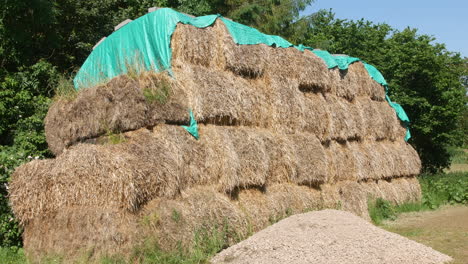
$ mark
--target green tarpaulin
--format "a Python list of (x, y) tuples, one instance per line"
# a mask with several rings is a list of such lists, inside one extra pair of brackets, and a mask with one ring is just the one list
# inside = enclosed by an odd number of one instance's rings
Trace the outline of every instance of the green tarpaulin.
[[(207, 27), (213, 24), (218, 18), (222, 19), (235, 43), (243, 45), (265, 44), (271, 46), (282, 48), (294, 47), (301, 51), (309, 50), (324, 60), (328, 68), (333, 68), (337, 67), (341, 70), (346, 70), (350, 64), (361, 60), (357, 58), (346, 56), (335, 56), (323, 50), (318, 50), (302, 45), (295, 46), (281, 37), (264, 34), (253, 28), (234, 22), (219, 15), (212, 15), (197, 17), (191, 17), (168, 8), (162, 8), (141, 17), (124, 26), (105, 39), (100, 45), (96, 47), (81, 67), (74, 80), (76, 90), (103, 83), (119, 75), (134, 71), (153, 70), (158, 71), (167, 70), (171, 73), (171, 64), (172, 52), (170, 46), (171, 37), (176, 28), (177, 23), (189, 24), (199, 28)], [(363, 62), (370, 76), (388, 90), (388, 86), (382, 74), (373, 66)], [(391, 101), (387, 95), (387, 101), (395, 110), (398, 117), (408, 127), (409, 119), (401, 106)], [(406, 141), (410, 136), (409, 129), (407, 129)], [(195, 121), (191, 112), (191, 120)], [(193, 137), (198, 138), (198, 131), (195, 136)]]

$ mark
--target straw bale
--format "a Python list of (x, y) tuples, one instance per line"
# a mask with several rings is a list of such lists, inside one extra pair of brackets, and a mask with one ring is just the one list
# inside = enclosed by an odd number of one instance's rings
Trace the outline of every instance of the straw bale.
[(326, 94), (325, 98), (327, 103), (330, 110), (331, 121), (330, 136), (333, 139), (341, 141), (345, 141), (349, 139), (355, 139), (363, 137), (362, 127), (363, 121), (359, 112), (359, 106), (354, 103), (351, 103), (339, 97), (330, 94)]
[(202, 186), (186, 190), (182, 192), (180, 197), (176, 199), (156, 199), (147, 204), (143, 209), (140, 214), (141, 223), (139, 232), (142, 240), (149, 237), (155, 239), (162, 249), (169, 250), (176, 249), (180, 244), (187, 249), (193, 241), (195, 234), (204, 231), (212, 232), (216, 230), (220, 231), (227, 228), (228, 239), (230, 244), (235, 243), (239, 237), (246, 237), (248, 230), (248, 223), (244, 214), (229, 197), (220, 193), (210, 186)]
[(224, 35), (221, 40), (225, 63), (225, 70), (230, 71), (243, 78), (250, 79), (260, 78), (264, 75), (266, 68), (270, 63), (269, 58), (271, 53), (274, 49), (264, 44), (252, 45), (239, 45), (234, 43), (230, 35)]
[(245, 79), (228, 72), (217, 71), (199, 66), (193, 66), (185, 65), (181, 71), (176, 73), (176, 77), (182, 87), (187, 91), (190, 108), (194, 111), (196, 119), (202, 122), (216, 123), (222, 125), (252, 125), (265, 126), (271, 106), (268, 105), (268, 101), (265, 93), (254, 84)]
[(221, 178), (222, 185), (227, 191), (231, 191), (235, 188), (246, 188), (250, 186), (265, 186), (268, 177), (269, 153), (267, 153), (262, 133), (256, 133), (251, 129), (240, 127), (237, 128), (227, 128), (226, 130), (227, 139), (224, 144), (228, 145), (232, 145), (234, 158), (229, 160), (231, 163), (234, 171), (232, 174), (228, 174)]
[(291, 138), (283, 134), (269, 133), (265, 130), (263, 131), (264, 135), (265, 150), (269, 155), (269, 160), (267, 176), (268, 178), (267, 185), (284, 182), (291, 182), (292, 180), (297, 178), (298, 170), (298, 160), (296, 157), (296, 151), (294, 147), (294, 143)]
[(329, 70), (329, 74), (331, 77), (333, 85), (332, 94), (345, 99), (352, 102), (358, 94), (360, 88), (355, 80), (356, 78), (354, 71), (352, 71), (352, 63), (347, 70), (341, 70), (337, 68), (331, 69)]
[(394, 182), (389, 180), (380, 180), (376, 182), (378, 186), (383, 195), (383, 197), (382, 198), (396, 204), (404, 198), (402, 197), (401, 196), (401, 191), (397, 190), (394, 185)]
[(415, 149), (409, 144), (403, 141), (395, 142), (395, 149), (399, 151), (395, 154), (399, 156), (398, 160), (399, 162), (399, 166), (401, 169), (398, 175), (405, 176), (410, 176), (419, 175), (421, 168), (421, 161)]
[[(370, 84), (370, 96), (373, 101), (383, 102), (386, 100), (385, 97), (386, 93), (385, 89), (382, 85), (371, 79)], [(370, 79), (370, 76), (369, 77)]]
[(127, 76), (120, 76), (113, 79), (107, 84), (82, 90), (78, 93), (77, 98), (72, 101), (61, 99), (53, 103), (45, 119), (45, 131), (47, 141), (52, 152), (57, 155), (61, 153), (63, 149), (75, 143), (86, 139), (98, 137), (109, 132), (135, 130), (149, 125), (169, 120), (182, 123), (188, 121), (187, 107), (184, 100), (178, 100), (171, 95), (165, 105), (157, 102), (149, 102), (143, 94), (143, 88), (156, 89), (158, 87), (149, 87), (145, 85), (156, 85), (163, 80), (173, 87), (179, 96), (182, 95), (176, 85), (171, 82), (164, 74), (146, 73), (140, 76), (140, 83)]
[(373, 172), (370, 166), (370, 162), (371, 156), (369, 152), (368, 145), (370, 144), (363, 144), (357, 141), (350, 141), (352, 142), (348, 142), (348, 145), (350, 152), (354, 159), (355, 163), (356, 178), (358, 181), (361, 180), (371, 178), (373, 177), (371, 175)]
[(392, 153), (399, 152), (394, 147), (396, 146), (386, 141), (382, 141), (380, 142), (374, 142), (368, 147), (369, 154), (372, 158), (371, 161), (371, 165), (374, 175), (373, 179), (387, 179), (395, 176), (400, 175), (398, 170), (401, 169), (396, 166), (394, 158), (396, 156)]
[(361, 143), (353, 142), (347, 143), (350, 149), (355, 161), (357, 176), (357, 180), (390, 178), (399, 175), (405, 175), (399, 166), (398, 160), (399, 146), (386, 141), (382, 141), (378, 143), (366, 141)]
[(386, 139), (387, 135), (387, 131), (385, 131), (385, 124), (384, 126), (385, 121), (380, 114), (379, 107), (379, 102), (376, 102), (364, 97), (359, 97), (356, 101), (357, 108), (360, 110), (360, 116), (362, 117), (363, 123), (362, 129), (363, 133), (365, 139), (374, 140), (381, 140)]
[(415, 202), (420, 201), (420, 196), (417, 194), (420, 194), (420, 191), (416, 193), (413, 190), (412, 184), (411, 184), (403, 177), (399, 178), (396, 178), (391, 180), (392, 186), (398, 194), (400, 198), (395, 202), (398, 204), (402, 204), (402, 202)]
[(344, 181), (336, 185), (335, 188), (337, 188), (340, 195), (341, 207), (340, 209), (346, 211), (353, 212), (368, 220), (369, 220), (368, 215), (368, 199), (367, 194), (361, 184), (354, 181)]
[(404, 180), (408, 183), (408, 187), (410, 191), (409, 193), (412, 201), (414, 202), (421, 201), (422, 197), (422, 194), (421, 187), (417, 178), (418, 177), (406, 177), (401, 179)]
[(349, 143), (346, 142), (342, 144), (332, 140), (329, 144), (325, 145), (324, 149), (326, 154), (327, 167), (328, 175), (328, 183), (333, 183), (338, 181), (347, 180), (357, 180), (358, 174), (355, 156), (349, 146)]
[[(56, 154), (60, 154), (64, 147), (81, 139), (92, 137), (105, 133), (106, 125), (109, 129), (116, 128), (136, 129), (145, 125), (147, 106), (143, 95), (138, 89), (137, 83), (129, 77), (120, 77), (111, 80), (108, 84), (87, 89), (79, 93), (76, 99), (71, 102), (64, 100), (55, 101), (50, 108), (45, 120), (45, 129), (47, 140), (50, 149)], [(120, 116), (131, 116), (131, 119), (125, 120)]]
[(400, 121), (399, 121), (395, 111), (386, 101), (381, 101), (383, 102), (376, 102), (375, 105), (377, 105), (378, 113), (381, 117), (384, 122), (383, 123), (382, 129), (385, 133), (385, 138), (392, 141), (398, 140), (404, 138), (404, 136), (399, 138), (397, 137), (398, 133), (398, 129), (402, 127), (401, 126)]
[(383, 86), (372, 80), (362, 62), (354, 62), (345, 70), (341, 70), (337, 68), (331, 69), (329, 71), (330, 78), (332, 81), (331, 93), (343, 98), (351, 102), (357, 97), (362, 97), (369, 98), (375, 101), (385, 101), (385, 90)]
[(240, 191), (236, 203), (240, 209), (245, 215), (253, 232), (257, 231), (281, 219), (290, 215), (312, 210), (316, 210), (322, 208), (322, 204), (321, 195), (319, 190), (303, 186), (298, 186), (294, 184), (274, 184), (263, 190), (253, 188)]
[(357, 94), (357, 96), (361, 96), (370, 98), (372, 97), (371, 92), (373, 88), (373, 86), (376, 82), (371, 79), (369, 75), (362, 62), (354, 62), (356, 63), (351, 64), (348, 69), (348, 74), (352, 73), (353, 79), (352, 77), (352, 82), (358, 87)]
[(306, 110), (304, 96), (297, 88), (298, 84), (296, 80), (282, 78), (278, 76), (277, 77), (271, 78), (269, 83), (271, 91), (271, 95), (270, 95), (272, 107), (271, 111), (272, 123), (272, 128), (277, 131), (281, 131), (284, 133), (294, 133), (299, 128), (300, 128), (303, 122), (303, 114)]
[[(16, 194), (10, 198), (14, 205), (16, 214), (21, 221), (28, 221), (41, 212), (50, 212), (64, 206), (86, 205), (107, 206), (113, 206), (134, 212), (149, 199), (156, 196), (172, 197), (180, 192), (181, 181), (186, 180), (181, 178), (182, 158), (182, 146), (174, 140), (165, 140), (164, 135), (154, 137), (144, 129), (130, 134), (126, 142), (114, 145), (101, 145), (79, 144), (66, 151), (55, 159), (26, 164), (18, 168), (13, 175), (11, 184), (12, 192)], [(181, 138), (190, 136), (182, 128), (168, 126), (168, 134)], [(47, 191), (46, 195), (36, 188), (42, 185)], [(30, 208), (29, 204), (37, 204), (36, 209)], [(36, 190), (39, 194), (31, 195)]]
[(309, 51), (302, 52), (293, 47), (289, 48), (270, 48), (269, 55), (270, 60), (266, 71), (268, 78), (279, 78), (295, 80), (298, 84), (299, 90), (304, 92), (323, 93), (330, 91), (332, 84), (329, 76), (327, 73), (327, 68), (323, 61), (313, 53)]
[(365, 184), (361, 183), (363, 187), (366, 191), (367, 195), (373, 199), (382, 198), (391, 202), (395, 204), (401, 204), (407, 202), (417, 202), (421, 200), (421, 191), (420, 187), (419, 182), (416, 177), (401, 177), (397, 178), (383, 180), (379, 180), (375, 182), (366, 182)]
[[(365, 68), (363, 62), (353, 62), (346, 71), (341, 71), (342, 78), (341, 79), (341, 86), (346, 85), (347, 87), (342, 88), (341, 96), (348, 98), (348, 100), (352, 99), (353, 95), (358, 96), (369, 98), (375, 101), (385, 101), (385, 88), (381, 85), (372, 79)], [(335, 72), (334, 74), (335, 80), (340, 80), (335, 77), (340, 76)], [(336, 94), (340, 96), (340, 92), (338, 89)], [(338, 69), (334, 71), (338, 73)], [(339, 87), (339, 83), (337, 86)]]
[(319, 139), (322, 142), (330, 140), (331, 122), (331, 110), (324, 97), (322, 93), (310, 93), (306, 92), (304, 95), (304, 104), (303, 121), (301, 129), (302, 131), (315, 134)]
[[(187, 111), (188, 105), (187, 101), (188, 95), (186, 88), (181, 86), (177, 81), (171, 78), (165, 73), (157, 73), (150, 71), (141, 73), (138, 77), (138, 83), (141, 92), (150, 91), (156, 95), (161, 94), (159, 99), (147, 99), (145, 96), (145, 101), (147, 105), (146, 122), (146, 126), (150, 126), (162, 123), (186, 123), (189, 119), (189, 115)], [(119, 116), (115, 115), (113, 120), (123, 119), (124, 120), (131, 119), (132, 116), (121, 115)], [(123, 128), (114, 128), (118, 131), (136, 130), (133, 128), (127, 129)], [(158, 93), (162, 86), (166, 86), (167, 91), (163, 91)], [(166, 92), (168, 93), (166, 99), (163, 94)], [(133, 106), (128, 105), (127, 105), (121, 107), (131, 107)]]
[(45, 256), (67, 256), (67, 262), (74, 263), (81, 257), (103, 252), (106, 254), (131, 254), (131, 246), (138, 236), (138, 219), (136, 216), (112, 207), (86, 206), (76, 206), (72, 207), (66, 207), (50, 214), (42, 214), (31, 221), (25, 226), (23, 236), (24, 248), (29, 259), (40, 261)]
[(177, 68), (186, 63), (190, 63), (207, 67), (218, 67), (222, 62), (220, 61), (223, 54), (220, 46), (219, 37), (224, 27), (223, 23), (218, 20), (213, 25), (203, 28), (198, 28), (191, 25), (179, 23), (171, 38), (172, 62), (172, 67)]
[(313, 134), (293, 134), (289, 136), (291, 143), (293, 143), (293, 148), (295, 152), (295, 159), (297, 162), (297, 173), (296, 177), (292, 179), (293, 182), (299, 185), (318, 186), (323, 183), (327, 182), (328, 178), (327, 166), (327, 162), (325, 154), (325, 151), (320, 142)]
[[(334, 184), (324, 184), (321, 188), (321, 192), (323, 203), (323, 208), (330, 208), (348, 211), (360, 216), (365, 219), (370, 220), (368, 213), (367, 200), (367, 190), (373, 187), (363, 186), (363, 183), (358, 183), (354, 181), (342, 181)], [(365, 182), (364, 185), (368, 185)]]

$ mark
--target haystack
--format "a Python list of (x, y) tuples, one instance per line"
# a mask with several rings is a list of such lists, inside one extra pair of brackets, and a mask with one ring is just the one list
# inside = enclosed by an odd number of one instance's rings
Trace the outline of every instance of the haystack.
[[(221, 228), (227, 225), (235, 236), (241, 237), (264, 228), (276, 219), (292, 214), (324, 208), (337, 208), (349, 211), (368, 219), (367, 199), (382, 197), (396, 203), (420, 200), (420, 188), (416, 178), (421, 166), (417, 153), (404, 140), (405, 129), (385, 99), (385, 89), (370, 78), (361, 62), (353, 63), (347, 71), (329, 70), (324, 62), (311, 51), (301, 52), (294, 48), (276, 48), (265, 45), (236, 45), (221, 19), (211, 26), (201, 29), (188, 25), (178, 24), (171, 40), (172, 58), (172, 74), (148, 72), (114, 78), (108, 83), (81, 90), (75, 98), (56, 100), (50, 108), (45, 121), (46, 136), (50, 148), (56, 155), (55, 159), (33, 161), (18, 168), (12, 176), (10, 197), (15, 214), (24, 228), (25, 249), (32, 256), (59, 254), (73, 256), (90, 249), (97, 255), (129, 252), (133, 246), (152, 236), (163, 249), (172, 249), (181, 243), (188, 245), (199, 228)], [(196, 140), (180, 126), (189, 123), (189, 108), (199, 125), (200, 140)]]

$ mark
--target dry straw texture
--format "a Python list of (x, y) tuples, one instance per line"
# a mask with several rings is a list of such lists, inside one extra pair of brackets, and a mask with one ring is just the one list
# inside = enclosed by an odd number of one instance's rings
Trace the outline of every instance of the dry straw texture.
[(200, 125), (200, 134), (204, 136), (198, 141), (194, 139), (181, 127), (169, 125), (158, 125), (151, 130), (143, 129), (123, 134), (124, 142), (117, 144), (106, 144), (102, 145), (84, 144), (77, 145), (66, 151), (55, 159), (34, 161), (22, 166), (15, 171), (11, 185), (11, 201), (17, 217), (24, 223), (44, 213), (53, 212), (63, 207), (76, 206), (112, 206), (136, 212), (148, 201), (157, 198), (173, 199), (183, 190), (199, 185), (214, 185), (220, 193), (230, 194), (237, 190), (254, 186), (263, 187), (276, 183), (292, 183), (314, 187), (327, 183), (332, 184), (346, 180), (388, 179), (393, 177), (410, 176), (417, 174), (420, 165), (419, 160), (410, 146), (396, 142), (379, 142), (372, 145), (356, 142), (339, 143), (334, 140), (324, 147), (313, 134), (302, 133), (292, 134), (277, 134), (265, 129), (255, 129), (247, 127), (223, 127), (212, 125)]
[[(301, 52), (294, 48), (275, 48), (264, 45), (236, 45), (220, 20), (213, 25), (202, 30), (189, 25), (179, 25), (172, 38), (174, 79), (164, 74), (146, 73), (136, 78), (118, 77), (107, 84), (82, 90), (75, 100), (58, 100), (51, 107), (45, 121), (47, 139), (51, 150), (58, 156), (65, 148), (87, 139), (97, 137), (111, 131), (127, 131), (164, 123), (176, 124), (186, 122), (188, 117), (187, 110), (192, 108), (198, 122), (222, 125), (240, 125), (267, 128), (277, 132), (294, 133), (298, 131), (314, 133), (322, 143), (330, 139), (342, 141), (357, 139), (390, 140), (399, 140), (401, 126), (393, 110), (384, 99), (384, 88), (370, 78), (362, 63), (358, 62), (351, 65), (347, 71), (328, 70), (322, 60), (309, 51)], [(151, 89), (161, 89), (161, 78), (169, 89), (167, 98), (164, 102), (149, 100), (146, 90)]]
[[(220, 228), (227, 224), (232, 230), (231, 241), (261, 229), (287, 215), (320, 208), (340, 208), (368, 218), (367, 201), (369, 197), (382, 197), (396, 203), (419, 200), (420, 188), (414, 176), (419, 173), (420, 161), (414, 149), (403, 140), (404, 131), (393, 110), (384, 99), (384, 89), (370, 78), (361, 63), (354, 63), (346, 72), (327, 69), (325, 63), (309, 51), (302, 53), (293, 48), (282, 49), (259, 45), (244, 46), (235, 44), (220, 20), (211, 27), (197, 29), (188, 25), (178, 25), (172, 39), (174, 79), (163, 73), (143, 73), (115, 78), (108, 83), (80, 91), (74, 100), (58, 99), (51, 107), (45, 121), (47, 141), (51, 150), (58, 156), (54, 159), (33, 161), (18, 168), (12, 176), (10, 197), (15, 214), (25, 228), (25, 248), (32, 254), (63, 252), (72, 255), (93, 247), (96, 252), (125, 252), (129, 246), (143, 239), (142, 235), (155, 237), (163, 248), (172, 249), (180, 242), (189, 243), (198, 228)], [(179, 125), (188, 124), (188, 109), (192, 109), (199, 124), (200, 139), (196, 140)]]
[(349, 211), (368, 219), (367, 208), (368, 197), (382, 197), (397, 203), (420, 200), (420, 193), (418, 181), (413, 178), (399, 178), (388, 181), (372, 181), (359, 183), (348, 181), (333, 185), (323, 185), (322, 190), (285, 183), (272, 185), (264, 189), (258, 188), (241, 189), (234, 198), (223, 194), (211, 186), (202, 186), (186, 189), (175, 199), (154, 199), (143, 207), (136, 215), (114, 207), (102, 206), (75, 206), (63, 208), (54, 213), (44, 214), (27, 223), (25, 227), (25, 248), (30, 256), (38, 258), (47, 254), (63, 254), (76, 257), (92, 252), (96, 255), (102, 254), (119, 253), (125, 254), (130, 253), (133, 246), (149, 238), (156, 241), (164, 250), (172, 250), (180, 245), (187, 247), (191, 244), (196, 233), (202, 230), (228, 229), (230, 245), (288, 216), (299, 213), (326, 208), (331, 208)]

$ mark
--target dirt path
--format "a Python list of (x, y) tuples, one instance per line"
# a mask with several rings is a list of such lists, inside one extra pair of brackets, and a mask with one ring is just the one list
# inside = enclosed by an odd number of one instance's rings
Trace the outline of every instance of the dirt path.
[(400, 215), (396, 221), (388, 221), (384, 223), (383, 228), (389, 231), (394, 232), (406, 237), (431, 247), (454, 258), (454, 263), (459, 264), (464, 264), (468, 263), (468, 206), (448, 206), (435, 211), (408, 213)]

